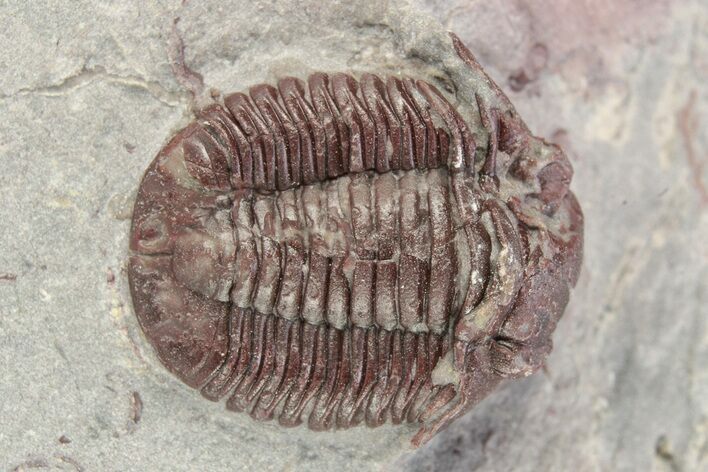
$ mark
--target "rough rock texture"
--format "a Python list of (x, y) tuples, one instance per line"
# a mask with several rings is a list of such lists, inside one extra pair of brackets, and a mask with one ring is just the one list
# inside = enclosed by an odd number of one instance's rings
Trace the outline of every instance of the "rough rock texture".
[(584, 270), (567, 311), (554, 335), (554, 348), (544, 372), (501, 390), (405, 462), (407, 471), (440, 470), (616, 470), (695, 471), (708, 469), (708, 328), (706, 305), (708, 294), (708, 96), (708, 10), (705, 2), (554, 0), (528, 2), (499, 0), (487, 2), (427, 2), (426, 7), (470, 46), (490, 75), (499, 83), (533, 131), (563, 144), (576, 170), (573, 185), (586, 215)]
[[(320, 2), (215, 2), (92, 2), (3, 2), (0, 59), (0, 186), (3, 192), (0, 222), (0, 470), (323, 470), (700, 470), (708, 468), (708, 328), (705, 316), (708, 288), (708, 126), (708, 9), (703, 1), (432, 1), (416, 3), (337, 2), (323, 9)], [(191, 108), (207, 103), (211, 94), (272, 80), (284, 71), (355, 68), (371, 64), (397, 66), (405, 54), (411, 67), (442, 67), (453, 81), (464, 80), (464, 70), (441, 26), (420, 11), (426, 9), (462, 37), (509, 96), (534, 132), (562, 143), (575, 166), (574, 188), (586, 214), (585, 267), (567, 313), (555, 333), (555, 349), (544, 372), (503, 388), (421, 450), (392, 463), (406, 448), (410, 432), (398, 428), (356, 429), (331, 436), (258, 424), (205, 401), (161, 368), (141, 333), (130, 307), (124, 271), (131, 204), (140, 175), (170, 134), (191, 120)]]

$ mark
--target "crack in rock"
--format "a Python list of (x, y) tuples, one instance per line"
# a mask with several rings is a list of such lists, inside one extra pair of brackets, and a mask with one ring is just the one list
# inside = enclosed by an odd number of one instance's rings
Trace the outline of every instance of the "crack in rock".
[(76, 74), (67, 77), (55, 84), (36, 87), (21, 88), (13, 93), (0, 95), (0, 99), (4, 100), (18, 96), (36, 95), (49, 96), (63, 96), (83, 87), (99, 81), (104, 81), (147, 91), (153, 98), (170, 107), (179, 107), (190, 101), (185, 92), (172, 92), (156, 81), (151, 81), (137, 75), (124, 75), (108, 72), (105, 67), (97, 66), (90, 68), (84, 68)]
[(173, 74), (178, 83), (191, 95), (192, 103), (200, 96), (204, 89), (204, 83), (203, 76), (189, 67), (185, 61), (185, 44), (177, 25), (181, 17), (177, 17), (173, 20), (167, 47), (168, 58), (172, 69)]

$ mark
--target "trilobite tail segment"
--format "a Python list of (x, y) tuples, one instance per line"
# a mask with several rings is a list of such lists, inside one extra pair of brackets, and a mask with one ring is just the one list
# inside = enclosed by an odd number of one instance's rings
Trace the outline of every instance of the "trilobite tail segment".
[(508, 313), (520, 287), (523, 274), (523, 256), (520, 241), (520, 237), (512, 221), (498, 202), (494, 200), (486, 200), (483, 205), (484, 209), (491, 217), (498, 246), (498, 251), (491, 277), (482, 300), (473, 307), (466, 307), (467, 311), (463, 311), (455, 329), (455, 338), (466, 343), (477, 344), (487, 336), (497, 333), (501, 325)]
[[(482, 205), (482, 215), (489, 215), (493, 229), (490, 235), (480, 221), (471, 221), (466, 231), (468, 239), (475, 244), (476, 252), (471, 255), (471, 261), (479, 261), (475, 269), (484, 273), (473, 273), (468, 288), (468, 292), (455, 327), (450, 363), (459, 375), (459, 383), (452, 401), (448, 401), (448, 392), (441, 390), (438, 394), (441, 399), (433, 398), (422, 420), (426, 424), (412, 441), (417, 445), (424, 443), (455, 419), (482, 400), (495, 388), (502, 378), (495, 366), (495, 359), (489, 354), (493, 344), (498, 342), (497, 335), (511, 308), (521, 285), (523, 274), (523, 256), (520, 245), (520, 238), (511, 219), (495, 200), (487, 200)], [(493, 245), (496, 249), (493, 266), (489, 263), (492, 245), (491, 234), (495, 240)], [(485, 286), (483, 295), (480, 286)], [(491, 279), (486, 275), (491, 272)]]
[[(463, 185), (469, 181), (452, 176), (452, 187), (457, 199), (470, 247), (479, 249), (470, 253), (470, 260), (483, 276), (478, 285), (473, 276), (454, 331), (451, 361), (460, 377), (453, 394), (441, 389), (439, 407), (435, 398), (429, 404), (429, 414), (421, 415), (424, 425), (411, 442), (418, 447), (483, 399), (505, 378), (529, 375), (540, 367), (551, 349), (551, 335), (568, 302), (570, 289), (577, 282), (582, 256), (583, 217), (578, 203), (568, 189), (573, 170), (559, 149), (530, 136), (524, 124), (511, 112), (503, 113), (496, 109), (490, 110), (482, 98), (477, 96), (481, 122), (489, 134), (486, 157), (478, 178), (479, 186)], [(497, 152), (504, 152), (513, 163), (509, 173), (533, 189), (525, 195), (513, 196), (507, 207), (496, 198), (484, 198), (499, 193), (501, 182), (497, 175)], [(477, 208), (481, 211), (465, 211), (465, 202)], [(525, 197), (524, 206), (518, 202)]]
[(486, 397), (502, 379), (529, 375), (540, 367), (552, 348), (551, 336), (569, 300), (570, 288), (577, 283), (582, 257), (583, 216), (577, 201), (572, 193), (567, 193), (557, 211), (557, 217), (565, 221), (564, 238), (544, 238), (543, 245), (556, 256), (551, 259), (545, 259), (537, 255), (523, 259), (527, 261), (520, 289), (509, 313), (496, 334), (491, 339), (475, 344), (459, 341), (454, 342), (455, 363), (465, 365), (460, 371), (469, 373), (461, 376), (459, 395), (449, 402), (445, 402), (445, 408), (431, 408), (433, 415), (421, 419), (427, 424), (417, 433), (412, 442), (416, 447), (426, 442), (453, 420)]

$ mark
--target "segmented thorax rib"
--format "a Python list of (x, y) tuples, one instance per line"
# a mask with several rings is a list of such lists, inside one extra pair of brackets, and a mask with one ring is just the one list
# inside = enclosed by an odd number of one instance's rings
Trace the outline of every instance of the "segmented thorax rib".
[[(132, 287), (142, 324), (167, 366), (210, 399), (228, 398), (227, 406), (260, 419), (277, 418), (282, 425), (297, 425), (305, 418), (312, 429), (344, 428), (364, 422), (372, 427), (387, 421), (424, 422), (454, 402), (464, 406), (462, 375), (474, 369), (465, 362), (465, 354), (498, 334), (520, 288), (527, 253), (515, 220), (500, 193), (495, 161), (497, 148), (515, 145), (508, 140), (499, 144), (500, 120), (480, 107), (478, 119), (487, 155), (481, 162), (475, 159), (476, 143), (470, 125), (443, 94), (427, 82), (363, 74), (358, 81), (349, 75), (316, 73), (305, 82), (292, 77), (224, 97), (223, 104), (208, 107), (163, 150), (144, 177), (134, 217), (131, 270)], [(466, 346), (453, 356), (454, 346)]]

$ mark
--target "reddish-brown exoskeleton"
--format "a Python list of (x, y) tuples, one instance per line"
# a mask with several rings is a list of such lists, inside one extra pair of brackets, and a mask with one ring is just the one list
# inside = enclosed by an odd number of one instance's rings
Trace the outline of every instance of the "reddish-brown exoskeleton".
[(474, 116), (464, 117), (445, 95), (428, 82), (407, 78), (315, 73), (305, 81), (287, 76), (275, 86), (260, 84), (205, 109), (164, 147), (144, 176), (134, 210), (129, 271), (134, 307), (144, 331), (167, 368), (212, 401), (227, 397), (226, 407), (261, 420), (276, 419), (283, 427), (306, 423), (315, 431), (406, 422), (422, 427), (412, 442), (419, 445), (487, 395), (502, 379), (529, 374), (540, 366), (551, 347), (550, 335), (568, 300), (569, 289), (576, 281), (582, 249), (582, 214), (568, 187), (572, 172), (561, 150), (532, 136), (497, 89), (488, 87), (468, 109)]

